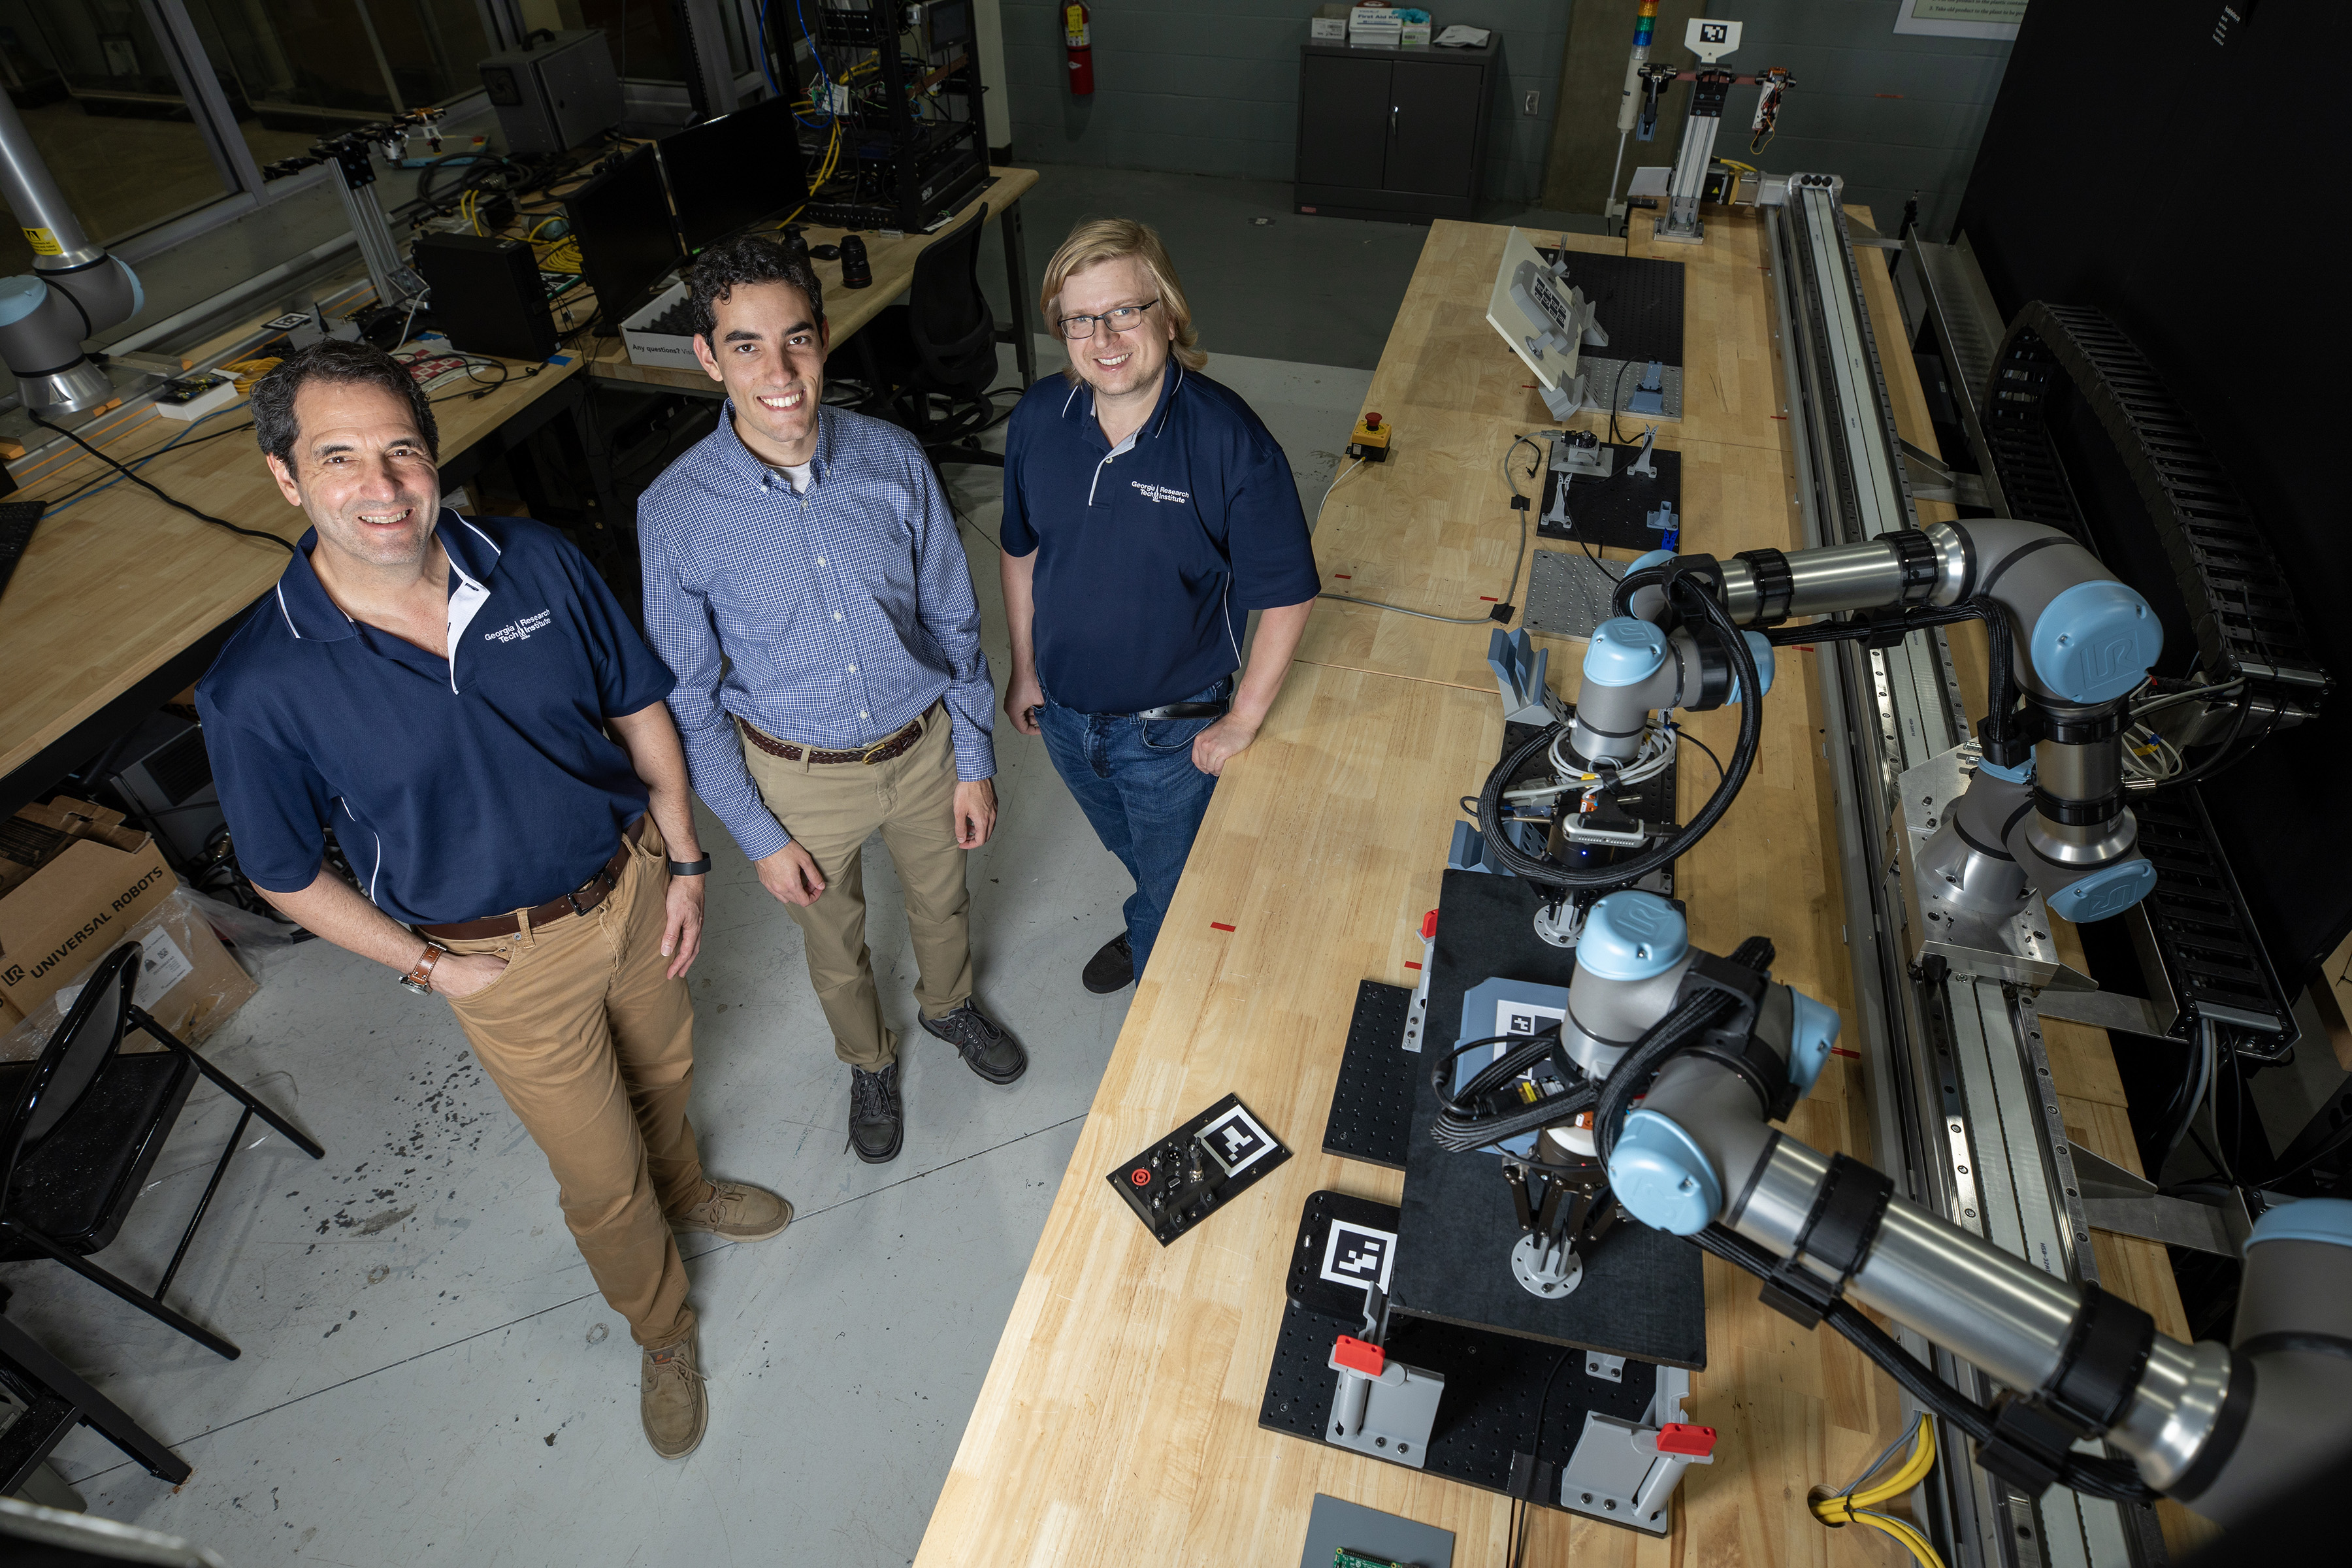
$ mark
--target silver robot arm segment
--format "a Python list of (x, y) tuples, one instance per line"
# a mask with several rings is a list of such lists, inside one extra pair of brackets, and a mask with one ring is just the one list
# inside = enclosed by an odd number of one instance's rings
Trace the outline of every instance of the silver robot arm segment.
[[(2065, 533), (2036, 523), (1976, 519), (1909, 530), (1858, 543), (1790, 552), (1766, 549), (1696, 563), (1734, 623), (1771, 627), (1799, 616), (1872, 611), (1888, 634), (1899, 634), (1903, 616), (1976, 606), (2009, 656), (1997, 657), (1982, 759), (1968, 792), (1921, 855), (1921, 873), (1943, 879), (1964, 904), (2005, 915), (2032, 891), (2041, 891), (2054, 914), (2076, 922), (2107, 918), (2146, 897), (2156, 873), (2137, 849), (2137, 823), (2126, 806), (2121, 750), (2126, 697), (2144, 680), (2162, 645), (2159, 623), (2147, 603)], [(1600, 696), (1605, 715), (1590, 739), (1600, 746), (1647, 718), (1625, 712), (1631, 699), (1656, 697), (1655, 683), (1624, 691), (1625, 646), (1641, 640), (1640, 626), (1668, 618), (1664, 589), (1642, 583), (1620, 599), (1632, 613), (1603, 624), (1587, 649), (1584, 704)], [(1678, 558), (1659, 551), (1634, 562), (1627, 578)]]
[(129, 267), (89, 240), (51, 177), (15, 106), (0, 93), (0, 195), (17, 216), (36, 251), (33, 275), (0, 279), (0, 355), (16, 375), (24, 404), (37, 415), (68, 413), (93, 406), (117, 395), (111, 379), (81, 348), (89, 337), (134, 315), (144, 304), (142, 287)]
[[(1752, 1268), (1767, 1258), (1765, 1300), (1809, 1327), (1846, 1301), (1879, 1311), (1971, 1363), (2012, 1392), (1977, 1433), (1982, 1463), (2031, 1489), (2112, 1479), (2074, 1444), (2100, 1437), (2130, 1458), (2145, 1484), (2229, 1522), (2330, 1457), (2352, 1433), (2352, 1203), (2311, 1199), (2265, 1214), (2248, 1243), (2244, 1289), (2232, 1346), (2172, 1341), (2130, 1303), (2047, 1274), (1895, 1194), (1887, 1177), (1845, 1156), (1827, 1157), (1771, 1126), (1815, 1080), (1838, 1030), (1835, 1013), (1758, 973), (1688, 948), (1682, 917), (1662, 898), (1630, 890), (1599, 900), (1589, 920), (1562, 1043), (1597, 1078), (1629, 1072), (1647, 1080), (1608, 1084), (1598, 1125), (1612, 1190), (1629, 1215), (1657, 1228), (1703, 1238)], [(1650, 1041), (1687, 1017), (1710, 988), (1740, 997), (1729, 1018), (1656, 1052)]]

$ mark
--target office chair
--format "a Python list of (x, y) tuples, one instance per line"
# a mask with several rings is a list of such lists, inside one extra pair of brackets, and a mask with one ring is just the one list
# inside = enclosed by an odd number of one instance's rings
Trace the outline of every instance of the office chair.
[[(35, 1061), (0, 1065), (0, 1261), (50, 1258), (230, 1361), (242, 1354), (238, 1347), (163, 1302), (251, 1120), (257, 1115), (316, 1160), (324, 1150), (156, 1022), (132, 999), (142, 948), (132, 941), (103, 958)], [(245, 1107), (154, 1292), (146, 1294), (89, 1259), (115, 1240), (199, 1077), (208, 1079)], [(162, 1053), (124, 1054), (120, 1046), (133, 1028), (142, 1029), (166, 1047)]]
[(988, 208), (980, 203), (967, 221), (929, 245), (917, 258), (907, 304), (887, 307), (855, 338), (876, 402), (922, 442), (934, 465), (948, 461), (1003, 467), (1003, 457), (979, 446), (978, 434), (995, 421), (996, 409), (986, 395), (997, 374), (996, 323), (978, 280), (978, 256)]

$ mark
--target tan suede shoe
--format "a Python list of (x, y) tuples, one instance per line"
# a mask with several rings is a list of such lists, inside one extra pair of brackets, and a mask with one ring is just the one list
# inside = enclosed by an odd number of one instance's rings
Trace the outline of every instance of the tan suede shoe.
[(682, 1459), (697, 1449), (709, 1424), (706, 1381), (698, 1365), (698, 1353), (696, 1337), (690, 1334), (671, 1345), (643, 1350), (641, 1378), (641, 1420), (646, 1436), (656, 1455), (667, 1460)]
[(675, 1230), (683, 1233), (709, 1233), (737, 1243), (766, 1240), (782, 1232), (794, 1215), (791, 1204), (778, 1195), (751, 1184), (712, 1178), (714, 1195), (670, 1221)]

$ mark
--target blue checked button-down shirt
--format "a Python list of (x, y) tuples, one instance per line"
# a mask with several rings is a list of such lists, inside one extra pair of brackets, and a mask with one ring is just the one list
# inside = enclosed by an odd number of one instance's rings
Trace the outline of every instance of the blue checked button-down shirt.
[(734, 431), (731, 403), (715, 429), (665, 471), (638, 503), (647, 639), (679, 679), (668, 702), (680, 730), (695, 788), (751, 859), (762, 858), (790, 843), (790, 833), (765, 806), (745, 764), (730, 714), (775, 737), (828, 750), (859, 749), (894, 733), (944, 698), (950, 718), (959, 780), (992, 777), (993, 693), (968, 563), (950, 509), (919, 443), (898, 427), (842, 409), (823, 408), (809, 489), (803, 494), (747, 450)]

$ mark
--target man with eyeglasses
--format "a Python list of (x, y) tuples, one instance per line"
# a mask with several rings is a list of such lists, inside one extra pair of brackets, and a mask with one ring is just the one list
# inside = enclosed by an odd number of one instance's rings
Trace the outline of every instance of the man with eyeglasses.
[[(1122, 930), (1087, 962), (1081, 982), (1093, 994), (1115, 993), (1142, 973), (1220, 773), (1255, 737), (1280, 689), (1320, 583), (1293, 475), (1281, 447), (1238, 395), (1207, 378), (1181, 287), (1158, 235), (1145, 225), (1113, 218), (1079, 225), (1047, 266), (1040, 303), (1071, 353), (1064, 377), (1030, 387), (1009, 422), (1000, 564), (1013, 661), (1003, 708), (1015, 729), (1038, 736), (1105, 845), (1135, 879)], [(1244, 669), (1242, 642), (1251, 611), (1263, 612)]]

